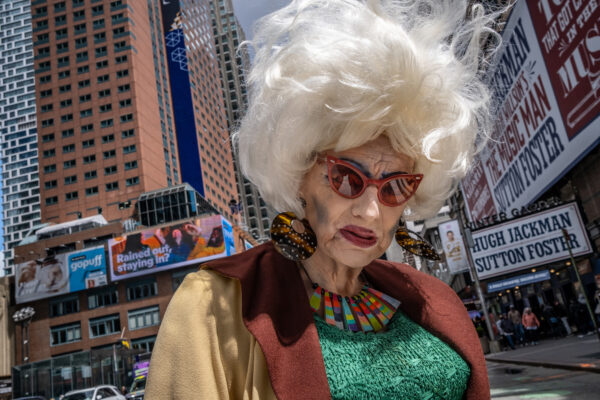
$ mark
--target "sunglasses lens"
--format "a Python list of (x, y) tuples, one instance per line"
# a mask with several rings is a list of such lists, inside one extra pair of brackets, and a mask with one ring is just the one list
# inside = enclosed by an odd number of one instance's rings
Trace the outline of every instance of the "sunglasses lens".
[(352, 169), (346, 166), (340, 164), (336, 164), (330, 167), (331, 182), (335, 191), (342, 196), (349, 198), (355, 198), (362, 191), (364, 184), (363, 179)]
[(418, 183), (418, 181), (413, 177), (403, 177), (401, 178), (393, 179), (387, 182), (381, 187), (380, 194), (382, 201), (391, 205), (400, 205), (404, 203), (415, 193)]

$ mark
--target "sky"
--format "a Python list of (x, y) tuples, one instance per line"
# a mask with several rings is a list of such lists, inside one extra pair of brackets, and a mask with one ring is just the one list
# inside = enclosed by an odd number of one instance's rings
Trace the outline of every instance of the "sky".
[(234, 12), (241, 24), (247, 39), (252, 39), (252, 30), (251, 28), (254, 22), (261, 17), (290, 3), (290, 0), (233, 0)]

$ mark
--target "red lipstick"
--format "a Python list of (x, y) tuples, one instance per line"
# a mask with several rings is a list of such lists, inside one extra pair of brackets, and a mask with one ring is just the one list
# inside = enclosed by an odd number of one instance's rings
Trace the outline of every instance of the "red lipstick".
[(372, 230), (358, 226), (352, 225), (347, 225), (340, 229), (340, 234), (347, 240), (356, 246), (362, 248), (366, 248), (374, 246), (377, 242), (377, 236)]

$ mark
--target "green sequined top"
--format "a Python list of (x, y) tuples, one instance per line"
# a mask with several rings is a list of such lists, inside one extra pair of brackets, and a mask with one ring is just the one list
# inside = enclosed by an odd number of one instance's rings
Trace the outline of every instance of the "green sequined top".
[(332, 399), (379, 399), (460, 400), (465, 392), (470, 374), (470, 369), (466, 362), (452, 349), (442, 341), (411, 320), (404, 314), (399, 309), (390, 322), (386, 331), (377, 333), (355, 333), (330, 326), (320, 316), (314, 315)]

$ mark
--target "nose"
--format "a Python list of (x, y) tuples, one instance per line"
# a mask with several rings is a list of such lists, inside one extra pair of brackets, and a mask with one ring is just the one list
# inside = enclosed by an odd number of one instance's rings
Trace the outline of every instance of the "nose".
[(377, 191), (377, 186), (371, 185), (366, 188), (364, 193), (353, 201), (352, 212), (353, 216), (360, 217), (368, 220), (372, 220), (378, 218), (381, 212), (381, 205), (379, 201)]

